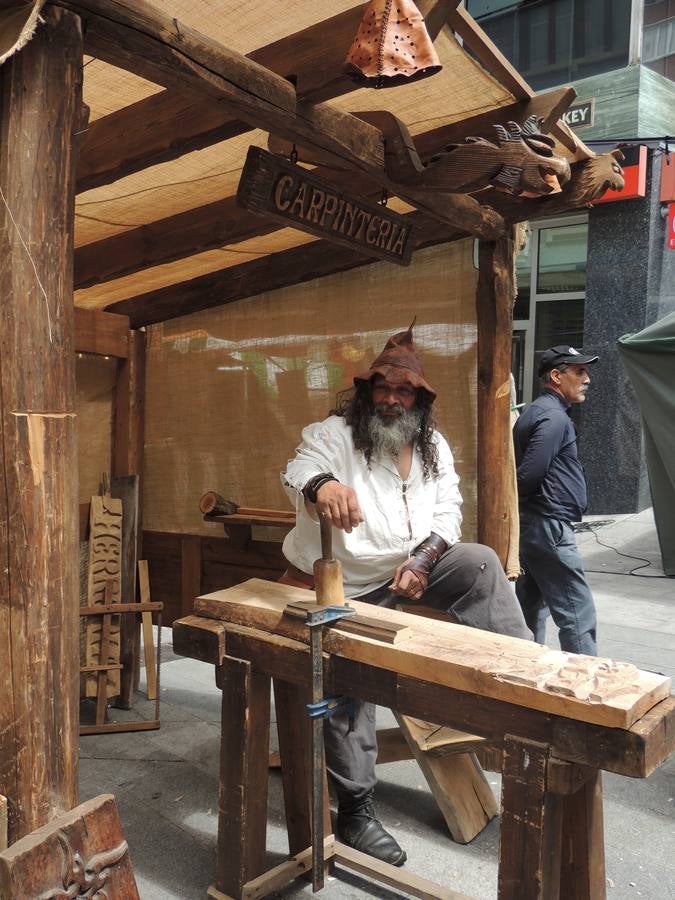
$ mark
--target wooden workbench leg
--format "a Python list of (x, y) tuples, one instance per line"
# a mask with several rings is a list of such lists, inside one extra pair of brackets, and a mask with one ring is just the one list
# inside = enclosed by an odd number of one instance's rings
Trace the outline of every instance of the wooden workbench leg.
[(273, 683), (284, 799), (290, 855), (295, 855), (311, 845), (310, 802), (311, 778), (309, 720), (305, 706), (307, 699), (305, 688), (274, 678)]
[(560, 885), (560, 898), (573, 897), (577, 900), (604, 900), (606, 893), (603, 811), (601, 774), (596, 770), (577, 792), (563, 799), (562, 842)]
[[(279, 680), (273, 679), (282, 778), (289, 847), (289, 855), (293, 856), (310, 846), (312, 841), (311, 834), (311, 725), (306, 706), (310, 698), (304, 687)], [(332, 833), (327, 783), (324, 777), (324, 837)]]
[(241, 898), (243, 884), (265, 872), (266, 845), (269, 726), (270, 718), (270, 686), (269, 677), (255, 670), (249, 662), (226, 657), (218, 670), (218, 683), (222, 690), (221, 754), (216, 889), (232, 898)]
[(549, 750), (548, 745), (507, 737), (504, 746), (504, 765), (502, 777), (502, 811), (498, 884), (498, 900), (558, 900), (557, 885), (559, 881), (558, 851), (560, 844), (560, 799), (546, 790), (546, 779)]

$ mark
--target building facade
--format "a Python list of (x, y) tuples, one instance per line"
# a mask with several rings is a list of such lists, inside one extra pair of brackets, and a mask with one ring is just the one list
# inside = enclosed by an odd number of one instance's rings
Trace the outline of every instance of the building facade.
[(589, 481), (589, 513), (614, 514), (640, 511), (651, 502), (643, 448), (640, 409), (617, 352), (616, 340), (625, 333), (635, 333), (675, 309), (675, 250), (668, 248), (667, 215), (675, 178), (675, 0), (466, 0), (467, 9), (533, 87), (540, 91), (571, 83), (578, 97), (565, 116), (567, 124), (598, 153), (620, 146), (626, 157), (627, 185), (622, 193), (596, 205), (586, 212), (531, 222), (528, 244), (518, 262), (518, 296), (514, 310), (513, 369), (519, 402), (529, 402), (538, 392), (536, 370), (540, 353), (549, 346), (568, 343), (600, 355), (588, 401), (574, 412), (580, 434), (580, 450)]

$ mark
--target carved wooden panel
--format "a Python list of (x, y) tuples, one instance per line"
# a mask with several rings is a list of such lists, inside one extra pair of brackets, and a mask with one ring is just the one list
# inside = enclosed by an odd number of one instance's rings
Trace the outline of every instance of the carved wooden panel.
[(84, 803), (16, 842), (8, 849), (0, 853), (0, 897), (5, 898), (36, 898), (40, 900), (63, 900), (68, 897), (83, 900), (140, 900), (127, 844), (122, 833), (114, 797), (110, 795), (102, 795)]
[[(119, 603), (121, 599), (122, 505), (122, 501), (107, 495), (93, 496), (91, 500), (90, 516), (89, 563), (87, 605), (103, 605), (107, 582), (112, 581), (111, 603)], [(120, 660), (120, 616), (112, 616), (108, 645), (107, 659), (100, 658), (103, 619), (96, 616), (87, 616), (85, 647), (85, 665), (117, 664)], [(120, 678), (119, 669), (108, 673), (107, 696), (116, 696), (120, 691)], [(97, 693), (97, 678), (96, 673), (85, 675), (85, 697), (95, 697)]]

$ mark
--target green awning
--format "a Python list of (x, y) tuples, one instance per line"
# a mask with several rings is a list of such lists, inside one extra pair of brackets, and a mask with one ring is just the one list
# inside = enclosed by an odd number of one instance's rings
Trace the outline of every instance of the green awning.
[(635, 335), (625, 335), (617, 342), (621, 357), (639, 401), (643, 420), (646, 457), (655, 518), (664, 571), (667, 575), (675, 576), (675, 313), (671, 313)]

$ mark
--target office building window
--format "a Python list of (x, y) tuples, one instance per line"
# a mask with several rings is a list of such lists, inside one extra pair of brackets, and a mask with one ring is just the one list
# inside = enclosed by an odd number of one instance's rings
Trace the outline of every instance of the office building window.
[(631, 10), (631, 0), (466, 0), (467, 9), (505, 55), (532, 86), (539, 90), (626, 66), (628, 62)]

